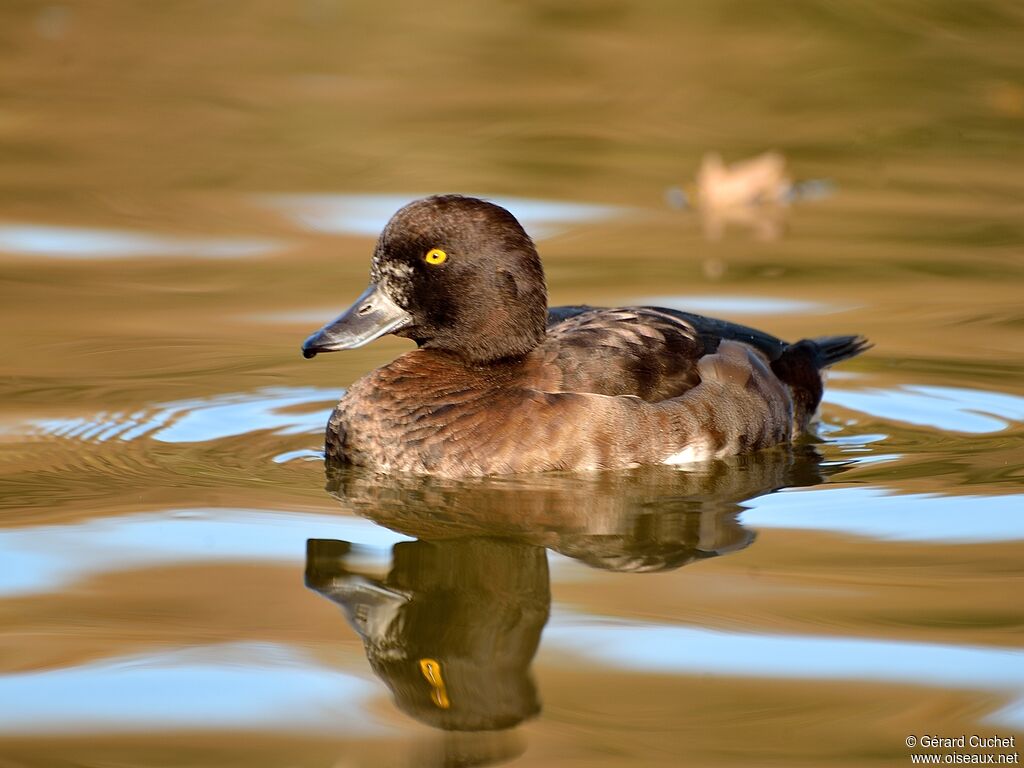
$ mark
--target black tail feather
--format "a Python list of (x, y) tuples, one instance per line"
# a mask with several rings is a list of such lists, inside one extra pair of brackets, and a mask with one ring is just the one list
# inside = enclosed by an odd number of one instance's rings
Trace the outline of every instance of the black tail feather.
[(860, 354), (874, 345), (865, 337), (858, 335), (844, 335), (842, 336), (830, 336), (800, 341), (797, 345), (807, 345), (811, 347), (813, 363), (819, 369), (828, 367)]
[(821, 370), (863, 352), (872, 345), (864, 336), (849, 335), (822, 337), (802, 340), (789, 346), (770, 366), (778, 378), (789, 386), (793, 398), (795, 431), (799, 433), (805, 430), (813, 417), (821, 400), (823, 389)]

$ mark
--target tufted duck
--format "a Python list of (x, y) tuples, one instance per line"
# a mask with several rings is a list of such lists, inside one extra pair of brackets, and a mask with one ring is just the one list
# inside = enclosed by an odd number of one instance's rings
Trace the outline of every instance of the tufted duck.
[(861, 336), (824, 337), (791, 344), (742, 325), (663, 308), (548, 307), (542, 263), (531, 240), (512, 214), (497, 205), (470, 197), (442, 195), (416, 201), (399, 210), (386, 225), (373, 254), (370, 286), (345, 313), (309, 337), (302, 346), (304, 355), (355, 348), (389, 333), (415, 340), (418, 347), (357, 380), (339, 402), (327, 425), (326, 452), (329, 461), (367, 466), (381, 472), (408, 472), (452, 477), (557, 470), (588, 470), (701, 461), (784, 443), (807, 429), (822, 396), (821, 369), (864, 351), (870, 344)]

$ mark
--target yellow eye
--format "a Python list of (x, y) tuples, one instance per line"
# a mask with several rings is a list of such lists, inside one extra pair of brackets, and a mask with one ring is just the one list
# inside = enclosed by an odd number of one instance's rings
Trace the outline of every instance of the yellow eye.
[(431, 265), (439, 265), (445, 262), (447, 258), (446, 252), (437, 248), (431, 248), (426, 254), (424, 258), (427, 263)]

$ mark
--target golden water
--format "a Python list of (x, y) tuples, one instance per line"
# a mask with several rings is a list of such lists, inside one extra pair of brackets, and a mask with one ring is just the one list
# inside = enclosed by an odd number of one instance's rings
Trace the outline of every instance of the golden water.
[[(390, 3), (36, 3), (0, 4), (0, 514), (0, 765), (567, 765), (910, 765), (910, 754), (957, 751), (906, 748), (907, 736), (1024, 734), (1022, 610), (1024, 501), (1024, 14), (1015, 2), (658, 2)], [(402, 201), (442, 190), (475, 193), (508, 203), (538, 239), (554, 304), (662, 303), (739, 320), (785, 337), (864, 332), (877, 346), (832, 375), (817, 444), (702, 469), (439, 484), (346, 475), (324, 479), (320, 429), (345, 385), (408, 346), (397, 339), (304, 362), (299, 343), (363, 290), (374, 233)], [(733, 161), (774, 148), (797, 180), (818, 180), (819, 194), (750, 213), (715, 239), (699, 213), (674, 205), (710, 149)]]

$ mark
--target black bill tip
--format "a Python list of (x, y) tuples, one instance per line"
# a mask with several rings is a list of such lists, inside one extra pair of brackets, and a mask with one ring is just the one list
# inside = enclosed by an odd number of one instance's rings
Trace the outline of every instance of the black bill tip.
[(384, 335), (409, 326), (412, 322), (411, 316), (391, 299), (387, 291), (372, 283), (349, 309), (306, 339), (302, 346), (303, 355), (307, 360), (319, 353), (357, 348)]

